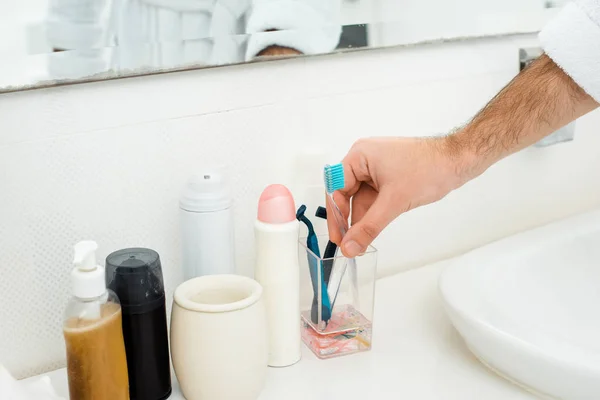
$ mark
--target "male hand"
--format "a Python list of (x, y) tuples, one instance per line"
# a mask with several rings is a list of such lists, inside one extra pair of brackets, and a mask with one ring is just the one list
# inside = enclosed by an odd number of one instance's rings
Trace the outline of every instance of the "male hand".
[[(348, 257), (354, 257), (362, 253), (390, 222), (404, 212), (439, 200), (466, 181), (462, 176), (463, 161), (454, 152), (450, 141), (445, 138), (373, 138), (358, 141), (343, 160), (345, 179), (345, 188), (334, 193), (334, 199), (345, 218), (351, 217), (351, 226), (343, 241), (332, 211), (328, 210), (329, 239), (341, 246), (342, 252)], [(350, 206), (352, 202), (352, 212), (350, 217)]]

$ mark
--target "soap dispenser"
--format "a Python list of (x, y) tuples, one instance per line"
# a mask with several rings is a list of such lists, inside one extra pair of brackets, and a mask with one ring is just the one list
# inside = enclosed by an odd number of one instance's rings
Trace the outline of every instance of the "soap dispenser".
[(94, 241), (82, 241), (75, 245), (74, 268), (71, 273), (72, 289), (72, 297), (66, 309), (63, 330), (66, 346), (69, 389), (71, 400), (129, 400), (127, 363), (122, 328), (122, 313), (119, 301), (115, 293), (106, 289), (104, 268), (96, 263), (95, 253), (98, 246)]

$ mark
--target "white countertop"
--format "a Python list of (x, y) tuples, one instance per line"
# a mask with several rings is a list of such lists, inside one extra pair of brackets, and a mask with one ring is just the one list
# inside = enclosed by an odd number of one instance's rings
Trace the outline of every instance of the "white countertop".
[[(297, 400), (309, 398), (316, 400), (351, 399), (470, 400), (531, 400), (537, 398), (499, 377), (480, 364), (468, 350), (446, 316), (437, 291), (437, 279), (444, 263), (440, 263), (383, 279), (378, 281), (373, 332), (373, 349), (369, 352), (326, 360), (318, 360), (307, 348), (303, 346), (303, 359), (297, 364), (287, 368), (269, 369), (266, 386), (259, 400)], [(67, 381), (65, 369), (48, 374), (60, 395), (67, 397)], [(176, 386), (170, 400), (184, 400)]]

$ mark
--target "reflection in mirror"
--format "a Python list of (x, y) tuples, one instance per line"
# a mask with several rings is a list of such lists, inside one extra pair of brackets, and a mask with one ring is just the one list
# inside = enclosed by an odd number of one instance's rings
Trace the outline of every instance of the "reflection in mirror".
[(560, 0), (243, 0), (0, 0), (0, 53), (5, 61), (0, 67), (0, 92), (64, 82), (101, 79), (174, 70), (234, 64), (276, 57), (324, 54), (339, 51), (417, 43), (428, 41), (538, 31), (551, 11), (563, 5)]

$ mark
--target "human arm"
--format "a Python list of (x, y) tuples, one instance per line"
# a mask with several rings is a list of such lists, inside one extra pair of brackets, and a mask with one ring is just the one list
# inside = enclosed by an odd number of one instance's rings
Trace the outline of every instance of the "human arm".
[(343, 161), (346, 180), (346, 188), (335, 193), (335, 201), (345, 215), (349, 216), (352, 202), (351, 227), (343, 241), (334, 221), (329, 221), (329, 233), (333, 241), (341, 243), (344, 254), (351, 257), (358, 255), (378, 236), (385, 227), (401, 214), (412, 209), (440, 200), (450, 192), (483, 173), (486, 169), (503, 158), (532, 144), (575, 119), (598, 107), (598, 102), (584, 90), (548, 56), (543, 55), (515, 78), (476, 115), (474, 119), (463, 128), (448, 136), (431, 138), (386, 138), (364, 139), (355, 144)]
[(107, 19), (110, 14), (110, 2), (106, 0), (49, 0), (48, 9), (46, 20), (48, 42), (54, 51), (75, 50), (83, 50), (107, 46), (110, 42), (110, 32)]

